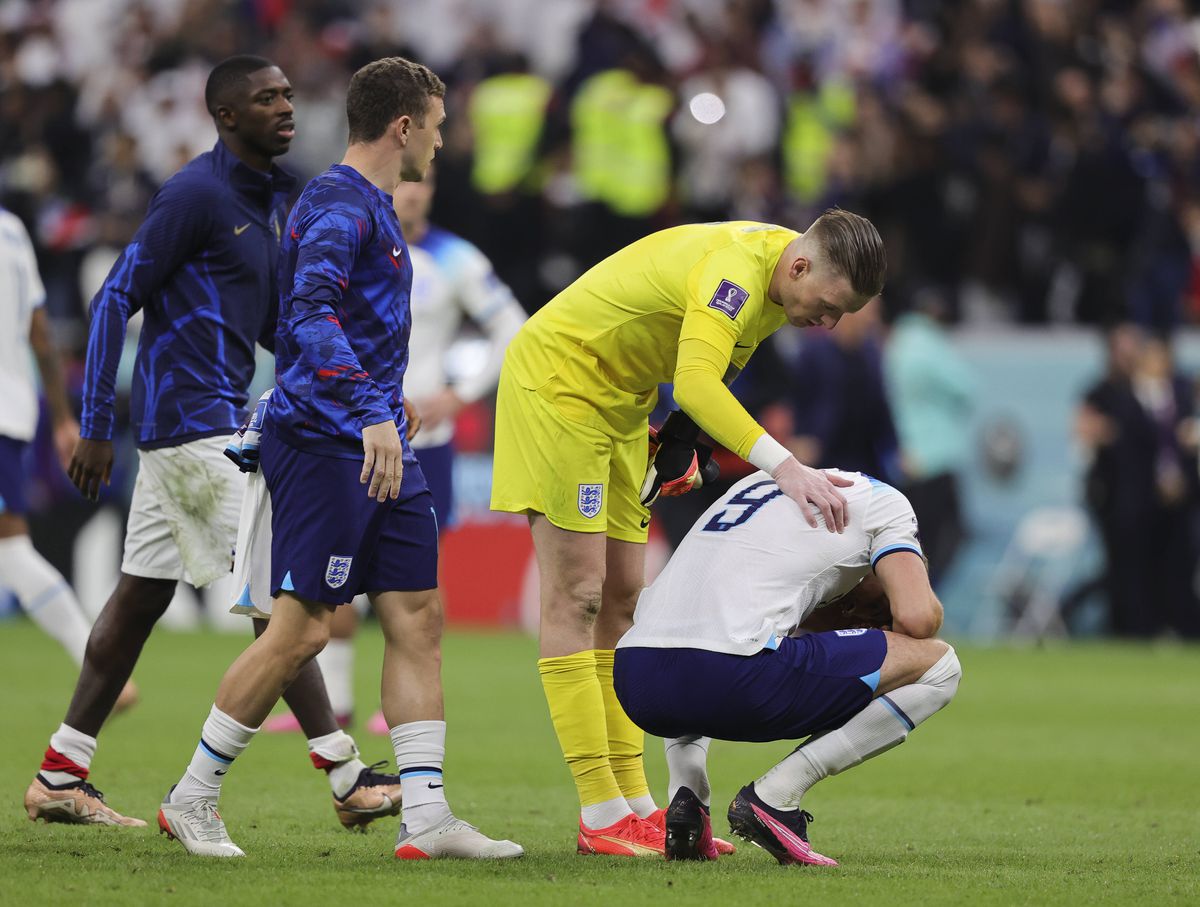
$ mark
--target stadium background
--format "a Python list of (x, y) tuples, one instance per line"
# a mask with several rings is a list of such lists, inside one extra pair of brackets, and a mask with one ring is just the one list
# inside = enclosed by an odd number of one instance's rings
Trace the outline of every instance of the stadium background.
[[(389, 828), (359, 840), (336, 832), (321, 783), (295, 739), (261, 736), (230, 780), (221, 808), (252, 858), (237, 866), (201, 864), (153, 836), (28, 824), (18, 801), (75, 678), (62, 651), (11, 610), (0, 626), (5, 755), (0, 761), (0, 903), (248, 903), (329, 899), (375, 902), (600, 904), (739, 899), (962, 904), (1197, 903), (1200, 866), (1196, 849), (1196, 649), (1161, 627), (1153, 644), (1002, 645), (1009, 636), (1059, 637), (1059, 604), (1077, 601), (1069, 628), (1084, 637), (1107, 632), (1104, 549), (1086, 505), (1090, 463), (1077, 420), (1080, 397), (1106, 370), (1101, 328), (1125, 318), (1172, 339), (1183, 389), (1200, 366), (1197, 335), (1200, 35), (1195, 4), (1169, 0), (399, 0), (1, 0), (0, 5), (0, 199), (30, 226), (77, 399), (88, 299), (139, 222), (155, 186), (216, 138), (200, 99), (207, 69), (230, 52), (253, 51), (277, 60), (296, 86), (298, 137), (283, 165), (308, 178), (342, 153), (342, 92), (352, 70), (370, 59), (400, 51), (432, 65), (451, 87), (434, 220), (481, 245), (530, 311), (606, 252), (649, 230), (683, 221), (740, 217), (802, 226), (831, 203), (871, 216), (885, 236), (891, 268), (878, 319), (861, 324), (862, 356), (887, 355), (904, 312), (940, 311), (948, 318), (947, 348), (966, 364), (974, 389), (955, 433), (964, 443), (957, 465), (969, 530), (938, 586), (967, 675), (956, 703), (899, 750), (816, 791), (817, 834), (844, 867), (822, 876), (781, 872), (749, 848), (712, 868), (578, 859), (568, 832), (575, 804), (537, 688), (528, 623), (532, 601), (527, 529), (486, 511), (491, 415), (485, 404), (459, 418), (461, 525), (447, 536), (443, 570), (452, 622), (445, 667), (454, 797), (482, 827), (503, 830), (530, 850), (517, 867), (393, 865)], [(96, 774), (112, 803), (145, 818), (179, 771), (220, 672), (244, 645), (243, 621), (223, 622), (225, 591), (214, 590), (204, 613), (185, 589), (165, 631), (153, 635), (136, 673), (144, 702), (105, 730)], [(115, 579), (135, 453), (125, 430), (112, 489), (98, 508), (81, 501), (39, 439), (34, 539), (97, 612)], [(805, 441), (808, 368), (830, 338), (786, 331), (738, 391), (774, 431)], [(1169, 507), (1184, 598), (1195, 614), (1195, 464), (1186, 447), (1191, 400), (1180, 400), (1159, 440), (1169, 451), (1119, 479), (1152, 489), (1163, 461), (1188, 479)], [(714, 745), (713, 788), (723, 798), (788, 748)], [(377, 696), (379, 636), (369, 629), (357, 641), (356, 693), (364, 716)], [(661, 752), (648, 746), (648, 770), (657, 794), (665, 781)], [(660, 507), (660, 524), (686, 525), (686, 504)], [(452, 367), (472, 368), (474, 341), (465, 336)], [(1152, 509), (1132, 531), (1151, 537), (1163, 513)], [(884, 448), (883, 471), (905, 462), (899, 443)], [(240, 635), (195, 628), (209, 621)], [(656, 557), (670, 549), (661, 525)], [(371, 757), (387, 748), (363, 736)]]
[[(1185, 2), (1092, 0), (845, 0), (555, 0), (413, 0), (345, 5), (314, 0), (68, 0), (39, 3), (11, 0), (0, 5), (0, 199), (31, 227), (74, 392), (78, 393), (89, 297), (137, 226), (154, 187), (215, 138), (200, 95), (211, 63), (238, 50), (263, 53), (282, 65), (296, 87), (298, 137), (283, 164), (307, 179), (339, 156), (344, 138), (343, 90), (350, 72), (372, 57), (401, 52), (431, 64), (450, 85), (434, 221), (478, 243), (530, 312), (603, 255), (650, 230), (685, 221), (748, 217), (801, 227), (831, 203), (871, 216), (887, 240), (890, 274), (876, 323), (863, 327), (863, 363), (874, 362), (898, 316), (912, 309), (943, 312), (974, 386), (961, 418), (966, 442), (956, 464), (967, 519), (957, 555), (938, 578), (952, 632), (961, 635), (1062, 632), (1053, 604), (1069, 597), (1075, 633), (1102, 632), (1107, 625), (1103, 550), (1082, 506), (1088, 452), (1073, 435), (1075, 405), (1104, 369), (1100, 328), (1127, 319), (1174, 339), (1181, 376), (1200, 363), (1200, 348), (1187, 329), (1200, 305), (1200, 155), (1196, 124), (1200, 85), (1195, 19)], [(460, 418), (460, 530), (448, 538), (445, 577), (452, 620), (513, 623), (530, 610), (530, 550), (521, 526), (486, 513), (491, 414), (485, 405)], [(98, 610), (115, 569), (134, 453), (126, 434), (112, 491), (98, 513), (78, 500), (41, 441), (34, 539), (78, 586), (89, 610)], [(775, 431), (798, 437), (812, 419), (804, 352), (825, 340), (791, 332), (764, 354), (738, 393)], [(905, 488), (907, 445), (881, 430), (865, 440), (880, 476)], [(1192, 561), (1198, 519), (1193, 440), (1173, 451), (1189, 474), (1179, 519)], [(1180, 402), (1173, 427), (1188, 437), (1191, 399)], [(195, 622), (193, 603), (172, 611), (180, 626)], [(454, 361), (472, 367), (469, 338)], [(1198, 608), (1190, 574), (1187, 607)]]

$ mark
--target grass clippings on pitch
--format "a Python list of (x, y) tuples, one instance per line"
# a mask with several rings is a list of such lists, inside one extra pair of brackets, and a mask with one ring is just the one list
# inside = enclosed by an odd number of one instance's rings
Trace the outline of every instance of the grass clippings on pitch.
[[(622, 905), (686, 903), (937, 904), (1200, 904), (1200, 704), (1200, 651), (1196, 647), (1089, 645), (1032, 650), (959, 648), (965, 676), (956, 702), (915, 731), (906, 745), (817, 787), (805, 803), (816, 819), (810, 830), (815, 848), (842, 861), (839, 869), (783, 868), (749, 845), (717, 864), (677, 864), (574, 855), (574, 791), (557, 749), (534, 667), (535, 643), (517, 635), (454, 633), (445, 646), (448, 727), (447, 792), (457, 813), (492, 834), (520, 841), (529, 854), (504, 864), (399, 863), (391, 855), (398, 820), (379, 821), (366, 836), (346, 833), (336, 824), (323, 776), (311, 767), (301, 738), (260, 736), (231, 771), (220, 806), (234, 839), (250, 856), (242, 860), (205, 862), (154, 832), (156, 804), (187, 764), (222, 671), (246, 642), (239, 637), (158, 632), (150, 640), (136, 674), (144, 701), (104, 731), (91, 777), (115, 808), (152, 822), (141, 830), (35, 825), (24, 817), (21, 798), (70, 694), (76, 673), (61, 650), (25, 621), (0, 624), (5, 755), (0, 767), (0, 904), (351, 904)], [(787, 752), (790, 745), (716, 744), (711, 754), (716, 831), (727, 831), (723, 810), (737, 789)], [(356, 673), (361, 722), (376, 702), (381, 639), (370, 627), (358, 640)], [(661, 799), (666, 781), (660, 744), (650, 739), (648, 765), (655, 792)], [(357, 732), (367, 762), (391, 756), (388, 741)]]

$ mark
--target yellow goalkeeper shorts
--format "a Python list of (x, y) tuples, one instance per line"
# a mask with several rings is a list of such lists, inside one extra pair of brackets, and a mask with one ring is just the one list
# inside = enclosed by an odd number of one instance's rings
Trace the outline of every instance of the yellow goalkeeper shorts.
[(627, 542), (646, 542), (650, 511), (640, 503), (640, 490), (648, 463), (648, 436), (619, 440), (593, 427), (567, 419), (553, 403), (537, 391), (524, 388), (506, 365), (501, 375), (497, 399), (491, 509), (499, 511), (544, 514), (553, 525), (570, 531), (600, 533)]

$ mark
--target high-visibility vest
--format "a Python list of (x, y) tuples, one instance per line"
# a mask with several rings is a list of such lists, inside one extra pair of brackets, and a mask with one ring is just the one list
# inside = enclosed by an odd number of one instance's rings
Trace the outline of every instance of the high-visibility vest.
[(535, 75), (527, 73), (505, 73), (482, 80), (473, 90), (468, 105), (468, 114), (474, 134), (474, 159), (471, 179), (476, 189), (485, 194), (496, 194), (513, 190), (527, 178), (534, 166), (534, 159), (552, 89), (549, 83)]
[(647, 216), (657, 211), (667, 200), (671, 189), (670, 150), (665, 125), (675, 102), (672, 93), (659, 85), (640, 83), (630, 71), (615, 69), (599, 73), (582, 84), (571, 106), (573, 171), (581, 194), (586, 198), (603, 202), (619, 214), (632, 217)]
[(807, 92), (793, 94), (788, 101), (787, 119), (783, 140), (783, 166), (785, 183), (790, 193), (803, 202), (810, 202), (821, 196), (826, 184), (828, 158), (837, 133), (853, 123), (856, 117), (856, 106), (853, 88), (847, 84), (839, 81), (830, 81), (823, 84), (816, 93)]

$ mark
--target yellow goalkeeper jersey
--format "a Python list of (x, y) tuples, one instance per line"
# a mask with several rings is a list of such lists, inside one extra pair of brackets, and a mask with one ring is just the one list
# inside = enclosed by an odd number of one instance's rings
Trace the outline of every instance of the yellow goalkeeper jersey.
[(681, 226), (654, 233), (617, 252), (592, 268), (530, 318), (509, 347), (505, 366), (522, 386), (539, 392), (571, 420), (596, 427), (617, 438), (631, 438), (646, 430), (646, 418), (655, 405), (659, 383), (675, 382), (677, 401), (710, 436), (744, 458), (763, 431), (720, 382), (729, 364), (742, 369), (756, 347), (787, 321), (781, 306), (767, 298), (768, 283), (784, 249), (799, 233), (777, 226), (745, 221)]

